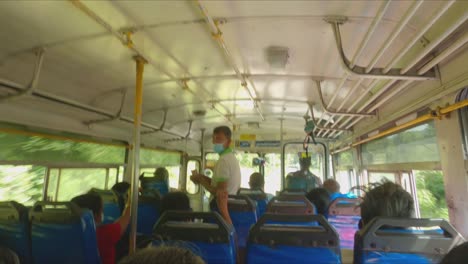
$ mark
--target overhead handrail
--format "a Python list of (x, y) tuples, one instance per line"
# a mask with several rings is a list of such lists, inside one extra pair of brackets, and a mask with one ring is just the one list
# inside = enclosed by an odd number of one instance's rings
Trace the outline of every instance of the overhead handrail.
[(356, 65), (351, 69), (351, 62), (347, 58), (344, 52), (343, 47), (339, 26), (345, 22), (347, 18), (341, 17), (328, 17), (325, 21), (331, 24), (335, 39), (336, 44), (340, 58), (340, 63), (342, 64), (342, 68), (350, 75), (356, 75), (362, 78), (383, 79), (410, 80), (416, 80), (420, 81), (427, 80), (433, 80), (437, 79), (436, 75), (434, 70), (423, 75), (418, 75), (417, 71), (408, 72), (410, 73), (401, 74), (401, 69), (392, 69), (385, 73), (383, 68), (373, 68), (372, 70)]
[(318, 91), (320, 101), (322, 105), (324, 112), (331, 115), (351, 116), (368, 117), (372, 117), (376, 115), (374, 114), (365, 113), (345, 112), (338, 112), (332, 111), (329, 109), (327, 107), (324, 101), (322, 91), (321, 85), (320, 81), (315, 81), (316, 85), (317, 93)]
[(16, 94), (8, 95), (0, 98), (0, 103), (9, 101), (20, 98), (24, 96), (28, 96), (33, 94), (33, 93), (36, 89), (38, 85), (40, 73), (42, 68), (43, 61), (45, 52), (44, 48), (40, 47), (35, 50), (35, 53), (37, 57), (35, 65), (35, 67), (32, 79), (30, 83), (26, 89), (21, 90)]
[(263, 121), (265, 120), (262, 112), (258, 105), (257, 100), (258, 98), (255, 90), (253, 87), (249, 86), (246, 77), (240, 71), (235, 61), (222, 36), (223, 33), (213, 19), (208, 13), (207, 8), (200, 2), (202, 1), (197, 0), (196, 3), (207, 23), (210, 29), (212, 35), (220, 47), (223, 51), (224, 55), (231, 65), (241, 83), (241, 85), (247, 92), (257, 112)]
[(129, 90), (125, 89), (121, 89), (120, 91), (121, 95), (121, 100), (119, 108), (117, 112), (114, 117), (110, 118), (98, 119), (88, 121), (84, 121), (83, 123), (88, 126), (92, 125), (93, 124), (109, 122), (113, 121), (118, 120), (121, 118), (122, 114), (123, 106), (124, 108), (127, 92)]

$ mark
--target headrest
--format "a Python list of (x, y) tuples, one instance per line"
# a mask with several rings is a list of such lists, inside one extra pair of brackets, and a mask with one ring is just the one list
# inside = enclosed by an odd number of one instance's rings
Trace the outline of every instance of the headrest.
[[(265, 213), (250, 230), (249, 239), (249, 243), (262, 244), (271, 246), (280, 245), (285, 245), (307, 247), (323, 247), (332, 248), (338, 255), (340, 252), (339, 237), (335, 230), (326, 220), (322, 215), (299, 215), (277, 214)], [(298, 223), (318, 223), (318, 226), (308, 225), (295, 225)], [(283, 224), (268, 224), (272, 222), (280, 222)]]
[(244, 195), (229, 195), (228, 198), (228, 210), (230, 211), (243, 212), (255, 212), (256, 210), (256, 203), (249, 198), (248, 196)]
[(159, 219), (153, 229), (153, 234), (157, 237), (168, 240), (197, 241), (211, 243), (230, 243), (230, 239), (233, 231), (232, 227), (227, 225), (219, 214), (214, 212), (197, 212), (175, 211), (166, 211)]
[(328, 211), (328, 215), (330, 216), (341, 215), (360, 216), (361, 215), (360, 204), (362, 200), (363, 199), (357, 198), (338, 198), (334, 200), (333, 200), (329, 207)]
[(19, 221), (22, 217), (23, 215), (27, 213), (27, 209), (21, 204), (14, 201), (8, 201), (4, 202), (0, 202), (0, 221), (11, 221), (15, 222)]
[(316, 210), (315, 206), (304, 196), (297, 197), (293, 196), (278, 196), (280, 197), (275, 197), (268, 203), (267, 210), (268, 213), (293, 214), (315, 214)]
[(265, 199), (266, 201), (267, 197), (263, 190), (257, 189), (251, 190), (253, 189), (240, 188), (237, 193), (237, 195), (246, 195), (250, 198), (256, 200), (261, 200)]
[[(430, 254), (445, 254), (454, 246), (464, 241), (463, 237), (458, 233), (452, 225), (445, 220), (441, 219), (426, 219), (404, 218), (392, 218), (376, 217), (357, 233), (356, 237), (359, 241), (358, 245), (366, 251), (378, 251), (407, 253)], [(428, 229), (434, 227), (442, 231), (440, 232)]]
[(36, 202), (32, 208), (30, 212), (30, 218), (32, 222), (51, 223), (63, 224), (68, 223), (72, 223), (79, 222), (81, 218), (83, 210), (75, 204), (71, 202)]
[(103, 203), (118, 203), (118, 198), (116, 194), (111, 190), (106, 190), (94, 188), (93, 188), (89, 191), (98, 194), (103, 199)]

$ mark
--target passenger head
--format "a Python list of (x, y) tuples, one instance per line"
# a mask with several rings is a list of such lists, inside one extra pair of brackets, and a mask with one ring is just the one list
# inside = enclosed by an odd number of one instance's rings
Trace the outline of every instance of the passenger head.
[(219, 154), (223, 152), (226, 148), (228, 148), (231, 143), (232, 132), (228, 126), (218, 126), (220, 127), (216, 127), (213, 131), (213, 135), (212, 142), (214, 146), (214, 151)]
[(339, 193), (340, 191), (340, 186), (338, 182), (336, 180), (332, 179), (328, 179), (323, 182), (323, 188), (324, 188), (331, 194), (335, 193)]
[(300, 167), (301, 171), (309, 170), (309, 169), (311, 165), (311, 157), (303, 157), (299, 159)]
[(120, 195), (125, 195), (127, 193), (131, 186), (129, 183), (125, 182), (120, 182), (115, 184), (114, 184), (111, 190)]
[(188, 197), (185, 193), (181, 192), (171, 192), (165, 195), (164, 195), (161, 201), (161, 214), (169, 210), (189, 211), (193, 211), (192, 210), (190, 206), (190, 202)]
[(369, 190), (366, 193), (361, 204), (361, 212), (362, 224), (364, 225), (370, 222), (375, 217), (381, 216), (384, 217), (388, 217), (409, 218), (414, 216), (414, 202), (412, 196), (399, 185), (392, 182), (387, 181), (379, 184), (376, 184)]
[(328, 214), (328, 209), (330, 202), (330, 196), (327, 190), (323, 188), (315, 188), (310, 191), (306, 194), (306, 198), (315, 205), (318, 214), (323, 214), (321, 215), (327, 216)]
[(162, 181), (168, 181), (169, 177), (169, 173), (167, 169), (163, 167), (160, 167), (156, 169), (154, 173), (154, 177)]
[(263, 190), (264, 188), (264, 178), (262, 174), (257, 172), (255, 172), (250, 175), (249, 183), (250, 189)]
[(152, 263), (167, 264), (171, 264), (175, 263), (180, 264), (203, 264), (205, 263), (200, 257), (196, 255), (191, 251), (185, 248), (168, 246), (163, 246), (159, 247), (152, 247), (144, 249), (138, 251), (134, 254), (123, 259), (119, 264), (148, 264)]
[(468, 242), (466, 242), (462, 244), (455, 247), (446, 255), (444, 257), (440, 263), (441, 264), (458, 264), (464, 262), (463, 259), (467, 260), (468, 258)]
[(18, 255), (13, 251), (8, 248), (2, 247), (0, 247), (0, 264), (20, 264), (20, 261)]
[(92, 192), (89, 192), (89, 193), (81, 195), (75, 197), (70, 201), (76, 204), (81, 208), (88, 209), (92, 211), (94, 218), (95, 223), (98, 224), (102, 223), (103, 217), (103, 201), (101, 197), (97, 194)]

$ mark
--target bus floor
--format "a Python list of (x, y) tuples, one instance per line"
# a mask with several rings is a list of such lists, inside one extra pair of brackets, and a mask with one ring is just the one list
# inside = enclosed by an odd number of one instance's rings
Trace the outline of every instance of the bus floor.
[(349, 249), (343, 249), (341, 250), (342, 262), (344, 264), (352, 264), (353, 262), (353, 250)]

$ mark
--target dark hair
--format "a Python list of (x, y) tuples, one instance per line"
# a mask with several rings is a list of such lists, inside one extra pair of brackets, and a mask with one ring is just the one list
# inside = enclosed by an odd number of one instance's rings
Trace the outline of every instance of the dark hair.
[(311, 166), (311, 157), (303, 157), (299, 159), (299, 163), (302, 168), (302, 166), (309, 167)]
[(327, 216), (328, 214), (328, 207), (330, 203), (330, 198), (329, 194), (327, 190), (323, 188), (314, 188), (306, 194), (306, 198), (315, 205), (318, 214), (323, 214), (321, 215)]
[(196, 255), (191, 251), (185, 248), (168, 246), (161, 246), (159, 247), (154, 247), (146, 248), (136, 252), (136, 253), (123, 259), (119, 264), (145, 264), (149, 263), (170, 264), (176, 263), (179, 264), (203, 264), (205, 263), (200, 257)]
[(463, 259), (468, 259), (468, 241), (464, 243), (459, 245), (455, 247), (446, 255), (444, 257), (440, 263), (441, 264), (457, 264), (461, 263)]
[(90, 210), (92, 211), (94, 215), (100, 215), (101, 212), (103, 208), (103, 202), (102, 198), (98, 194), (91, 192), (86, 194), (85, 194), (74, 197), (71, 201), (72, 202), (76, 204), (81, 208), (85, 208)]
[(323, 187), (331, 194), (335, 193), (340, 192), (340, 186), (338, 182), (336, 180), (332, 179), (328, 179), (323, 182)]
[(226, 138), (230, 139), (232, 138), (232, 134), (231, 129), (227, 126), (219, 126), (215, 128), (214, 127), (213, 134), (217, 134), (221, 133), (225, 135), (226, 137)]
[(408, 218), (414, 216), (414, 201), (410, 194), (401, 187), (401, 186), (389, 181), (384, 181), (384, 182), (372, 185), (370, 189), (366, 193), (361, 204), (361, 217), (364, 225), (370, 222), (373, 218), (378, 216)]
[(15, 252), (8, 248), (2, 247), (0, 247), (0, 263), (11, 264), (20, 264), (20, 261), (18, 256)]
[(163, 167), (160, 167), (156, 169), (154, 173), (154, 177), (159, 180), (164, 181), (168, 181), (169, 175), (169, 173), (167, 169)]
[(265, 182), (264, 181), (264, 177), (261, 173), (255, 172), (250, 175), (249, 184), (251, 189), (263, 189), (264, 187)]
[(120, 194), (124, 194), (130, 189), (131, 185), (129, 183), (125, 182), (121, 182), (114, 184), (112, 188), (110, 189), (116, 193)]
[(188, 196), (183, 192), (170, 192), (163, 196), (161, 200), (161, 214), (165, 212), (165, 211), (172, 210), (191, 211), (190, 202)]

